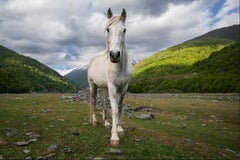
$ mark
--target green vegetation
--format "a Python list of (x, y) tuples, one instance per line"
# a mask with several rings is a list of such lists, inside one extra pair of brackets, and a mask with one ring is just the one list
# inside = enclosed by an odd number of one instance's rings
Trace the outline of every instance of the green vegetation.
[[(130, 118), (125, 115), (123, 117), (125, 134), (121, 139), (121, 145), (116, 148), (122, 150), (122, 155), (113, 155), (109, 154), (110, 147), (110, 130), (103, 127), (101, 117), (101, 111), (97, 109), (97, 117), (100, 124), (96, 126), (88, 125), (88, 105), (80, 102), (67, 102), (61, 99), (62, 94), (1, 94), (0, 99), (1, 103), (0, 108), (0, 156), (4, 159), (24, 159), (29, 156), (35, 159), (51, 155), (51, 159), (92, 159), (96, 157), (102, 157), (106, 159), (239, 159), (240, 148), (239, 145), (240, 141), (239, 129), (240, 125), (239, 108), (239, 95), (235, 94), (131, 94), (126, 95), (126, 104), (131, 108), (135, 108), (141, 106), (151, 106), (162, 110), (159, 112), (154, 112), (155, 118), (151, 120), (144, 120), (138, 119), (135, 115), (143, 112), (135, 112)], [(16, 146), (15, 143), (19, 141), (28, 141), (30, 133), (39, 134), (38, 141), (25, 146)], [(9, 136), (5, 133), (10, 129), (14, 129), (19, 132), (13, 136)], [(52, 144), (57, 144), (57, 150), (50, 152), (47, 148)], [(65, 153), (64, 148), (69, 148), (73, 150), (73, 153)], [(79, 135), (73, 135), (72, 132), (79, 133)], [(238, 97), (238, 100), (231, 98)], [(23, 152), (28, 150), (28, 154)]]
[[(146, 65), (146, 67), (142, 67), (137, 65), (135, 67), (136, 71), (130, 86), (130, 91), (133, 92), (240, 92), (240, 60), (239, 43), (235, 43), (224, 48), (220, 45), (217, 49), (222, 48), (224, 49), (210, 53), (210, 49), (208, 53), (206, 47), (195, 50), (195, 53), (199, 51), (200, 52), (204, 50), (204, 54), (200, 56), (191, 56), (195, 54), (189, 54), (184, 47), (185, 52), (179, 51), (177, 55), (175, 54), (174, 58), (165, 59), (161, 57), (152, 56), (151, 58), (154, 59), (154, 57), (159, 60)], [(167, 50), (157, 55), (166, 55), (170, 56), (172, 53)], [(142, 62), (145, 63), (149, 63), (149, 59), (147, 59)], [(191, 48), (192, 52), (193, 53), (194, 48)], [(176, 61), (181, 59), (184, 59), (178, 62)], [(139, 65), (143, 65), (141, 62)]]
[(43, 64), (33, 59), (18, 54), (0, 45), (0, 93), (16, 93), (39, 92), (73, 92), (77, 90), (76, 86), (65, 78), (61, 76), (56, 72), (49, 68)]
[(159, 52), (145, 59), (134, 66), (134, 74), (129, 88), (130, 92), (137, 92), (135, 93), (144, 92), (240, 92), (240, 47), (239, 49), (240, 43), (235, 41), (237, 36), (239, 38), (235, 30), (240, 26), (238, 25), (208, 33), (207, 34), (181, 44)]

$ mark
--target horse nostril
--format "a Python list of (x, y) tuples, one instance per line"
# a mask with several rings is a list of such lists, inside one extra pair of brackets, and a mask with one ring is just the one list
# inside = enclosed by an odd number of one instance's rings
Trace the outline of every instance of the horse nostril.
[(113, 57), (114, 57), (114, 52), (112, 51), (110, 51), (110, 56)]
[(120, 51), (117, 51), (116, 57), (119, 58), (120, 56)]

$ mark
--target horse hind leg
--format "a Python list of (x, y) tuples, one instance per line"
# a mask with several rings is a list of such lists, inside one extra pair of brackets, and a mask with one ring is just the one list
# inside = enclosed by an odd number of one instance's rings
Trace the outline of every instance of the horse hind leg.
[(93, 85), (90, 85), (90, 113), (89, 115), (90, 123), (94, 125), (97, 125), (97, 121), (95, 112), (96, 104), (97, 87), (95, 84), (91, 84)]
[(104, 126), (107, 128), (111, 128), (111, 124), (110, 123), (107, 119), (107, 111), (108, 107), (107, 104), (108, 92), (107, 88), (103, 88), (103, 110), (102, 117), (104, 122)]

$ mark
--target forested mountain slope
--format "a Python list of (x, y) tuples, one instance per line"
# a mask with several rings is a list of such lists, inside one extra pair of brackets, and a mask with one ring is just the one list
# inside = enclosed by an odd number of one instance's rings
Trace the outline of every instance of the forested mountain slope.
[(77, 90), (76, 86), (71, 82), (57, 73), (57, 72), (51, 69), (45, 65), (31, 58), (20, 55), (17, 53), (2, 46), (0, 46), (0, 93), (16, 93), (39, 92), (73, 92)]
[(239, 80), (240, 76), (239, 71), (239, 67), (240, 61), (238, 57), (240, 57), (239, 44), (239, 25), (232, 26), (216, 30), (178, 45), (159, 52), (145, 59), (134, 66), (134, 74), (129, 89), (132, 92), (240, 92)]

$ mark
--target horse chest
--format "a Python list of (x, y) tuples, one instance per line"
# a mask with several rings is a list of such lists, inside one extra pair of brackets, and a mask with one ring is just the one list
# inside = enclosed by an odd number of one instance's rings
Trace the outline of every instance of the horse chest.
[(108, 74), (108, 80), (112, 82), (115, 86), (119, 87), (123, 87), (129, 82), (130, 78), (130, 74), (126, 72), (120, 72), (122, 71), (115, 72), (117, 71), (113, 72), (115, 71), (109, 71)]

